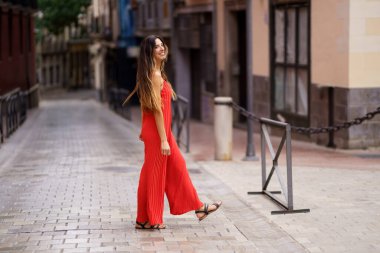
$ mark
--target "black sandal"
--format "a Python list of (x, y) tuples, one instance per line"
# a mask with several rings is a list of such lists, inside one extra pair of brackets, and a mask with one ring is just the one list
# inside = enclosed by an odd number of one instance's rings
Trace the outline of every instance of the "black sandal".
[(160, 230), (161, 229), (166, 229), (166, 225), (162, 224), (154, 224), (156, 225), (152, 225), (151, 228), (154, 229)]
[(199, 221), (202, 221), (204, 219), (210, 214), (216, 211), (222, 204), (221, 200), (220, 203), (216, 203), (210, 204), (216, 206), (216, 209), (208, 211), (209, 206), (206, 202), (204, 205), (204, 206), (203, 210), (197, 210), (196, 209), (195, 214), (201, 213), (204, 213), (204, 215), (199, 218), (198, 217)]
[[(136, 220), (136, 225), (141, 226), (139, 227), (135, 226), (136, 229), (156, 229), (160, 230), (161, 229), (166, 229), (166, 225), (160, 224), (146, 226), (148, 223), (148, 221), (144, 222), (145, 223), (137, 222)], [(162, 227), (159, 226), (163, 225), (162, 226)]]
[(148, 221), (147, 221), (143, 223), (136, 221), (136, 225), (139, 225), (140, 227), (135, 226), (135, 229), (152, 229), (152, 226), (150, 226), (146, 227), (146, 224), (148, 224)]

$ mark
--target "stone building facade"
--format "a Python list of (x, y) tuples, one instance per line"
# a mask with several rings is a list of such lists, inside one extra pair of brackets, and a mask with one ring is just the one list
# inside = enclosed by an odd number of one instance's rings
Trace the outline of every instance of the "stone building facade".
[(85, 88), (94, 88), (97, 92), (99, 101), (107, 101), (109, 92), (111, 88), (123, 88), (132, 89), (135, 83), (136, 62), (136, 38), (134, 34), (134, 0), (94, 0), (84, 13), (79, 15), (77, 25), (72, 25), (65, 28), (63, 33), (59, 35), (53, 35), (46, 32), (42, 38), (38, 48), (39, 56), (39, 68), (38, 72), (44, 88), (53, 87), (62, 87), (70, 89)]
[(90, 43), (89, 35), (86, 29), (85, 30), (86, 24), (81, 22), (78, 26), (73, 25), (65, 28), (63, 33), (56, 35), (51, 34), (46, 31), (45, 32), (37, 46), (38, 63), (37, 70), (40, 84), (42, 89), (60, 87), (68, 89), (89, 88), (91, 87), (90, 78), (90, 71), (88, 47)]
[(175, 77), (178, 92), (189, 100), (192, 118), (206, 122), (213, 123), (213, 97), (217, 94), (216, 87), (216, 52), (214, 32), (215, 28), (215, 20), (214, 9), (215, 5), (213, 1), (188, 0), (176, 4), (174, 11), (174, 23), (176, 24), (173, 28), (173, 42), (175, 39), (175, 63), (176, 61)]
[(100, 101), (107, 101), (109, 92), (111, 88), (120, 88), (132, 90), (135, 84), (136, 70), (136, 59), (137, 55), (136, 48), (136, 38), (134, 34), (134, 17), (135, 13), (134, 11), (136, 3), (132, 0), (93, 0), (91, 5), (88, 9), (87, 13), (91, 40), (91, 45), (89, 46), (92, 84), (98, 92)]
[(178, 94), (185, 98), (189, 101), (191, 114), (193, 118), (212, 123), (213, 99), (216, 93), (215, 80), (215, 44), (213, 33), (215, 23), (213, 14), (214, 2), (211, 0), (182, 0), (178, 1), (168, 0), (143, 0), (137, 2), (136, 17), (136, 35), (141, 41), (146, 35), (155, 34), (161, 36), (169, 46), (169, 57), (166, 66), (166, 70), (170, 81)]
[[(276, 119), (282, 119), (295, 126), (318, 127), (342, 123), (364, 115), (380, 106), (380, 76), (376, 73), (380, 66), (380, 11), (380, 2), (367, 0), (358, 1), (354, 0), (337, 1), (333, 0), (251, 0), (253, 9), (247, 10), (247, 1), (233, 0), (217, 1), (217, 83), (219, 94), (233, 97), (235, 101), (244, 106), (245, 83), (244, 78), (244, 47), (246, 47), (243, 25), (247, 13), (251, 14), (253, 52), (251, 56), (253, 61), (252, 71), (254, 91), (252, 95), (254, 104), (254, 113), (260, 116)], [(380, 119), (378, 115), (372, 120), (336, 133), (332, 136), (325, 134), (308, 136), (305, 138), (325, 146), (329, 143), (340, 148), (365, 148), (380, 145)]]
[[(165, 68), (170, 81), (175, 86), (176, 84), (174, 80), (174, 56), (172, 36), (172, 32), (171, 28), (173, 19), (173, 1), (169, 0), (142, 0), (136, 1), (135, 10), (135, 35), (137, 39), (137, 43), (139, 43), (147, 36), (153, 34), (157, 35), (163, 38), (163, 39), (169, 48), (169, 52), (168, 61)], [(136, 59), (138, 56), (136, 53)]]
[(22, 92), (27, 92), (28, 96), (29, 106), (33, 107), (38, 105), (38, 86), (35, 73), (35, 45), (34, 22), (34, 14), (37, 8), (37, 3), (35, 0), (25, 1), (0, 0), (0, 96), (3, 96), (19, 88)]

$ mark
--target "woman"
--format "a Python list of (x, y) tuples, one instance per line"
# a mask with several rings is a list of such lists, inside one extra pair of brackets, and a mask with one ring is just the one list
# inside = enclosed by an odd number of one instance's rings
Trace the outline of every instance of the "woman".
[(124, 103), (128, 101), (133, 94), (137, 92), (140, 102), (142, 113), (142, 126), (140, 138), (144, 143), (145, 149), (144, 163), (140, 175), (138, 190), (138, 198), (137, 215), (135, 229), (163, 229), (167, 227), (163, 224), (164, 193), (166, 193), (169, 202), (171, 215), (179, 215), (194, 210), (198, 219), (201, 221), (220, 207), (221, 202), (210, 204), (204, 204), (200, 201), (187, 171), (185, 162), (180, 152), (170, 128), (171, 124), (171, 99), (176, 97), (164, 71), (164, 64), (167, 58), (168, 52), (168, 48), (161, 38), (151, 35), (143, 40), (140, 46), (140, 53), (138, 61), (137, 76), (137, 82), (136, 86), (132, 92), (127, 98)]

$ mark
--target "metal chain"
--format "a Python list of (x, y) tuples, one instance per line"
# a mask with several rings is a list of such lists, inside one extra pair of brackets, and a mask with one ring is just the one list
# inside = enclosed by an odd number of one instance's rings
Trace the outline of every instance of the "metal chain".
[(380, 114), (380, 108), (379, 106), (376, 110), (368, 113), (364, 116), (362, 117), (358, 117), (353, 120), (349, 121), (333, 126), (316, 128), (310, 128), (298, 127), (292, 126), (292, 130), (298, 133), (303, 134), (316, 134), (323, 133), (334, 132), (338, 131), (342, 129), (346, 129), (352, 126), (361, 124), (363, 121), (370, 120), (377, 114)]
[[(354, 120), (345, 122), (334, 126), (324, 127), (314, 128), (310, 128), (291, 126), (292, 130), (298, 133), (303, 134), (318, 134), (323, 133), (334, 132), (338, 131), (342, 129), (346, 129), (354, 125), (358, 125), (367, 120), (371, 120), (376, 114), (380, 114), (380, 108), (379, 106), (376, 110), (368, 113), (365, 116), (356, 118)], [(232, 107), (242, 115), (248, 118), (253, 120), (260, 121), (260, 118), (248, 111), (244, 108), (233, 102)]]
[(260, 121), (260, 118), (255, 115), (252, 113), (248, 111), (244, 108), (240, 106), (234, 102), (232, 102), (232, 107), (242, 115), (248, 118), (253, 120)]

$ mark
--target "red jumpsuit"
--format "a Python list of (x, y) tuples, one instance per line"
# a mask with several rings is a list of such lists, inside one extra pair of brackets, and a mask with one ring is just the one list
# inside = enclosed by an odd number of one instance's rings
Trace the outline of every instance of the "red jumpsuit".
[(199, 209), (203, 204), (199, 199), (196, 191), (189, 176), (184, 159), (181, 154), (171, 130), (171, 101), (172, 95), (171, 88), (165, 80), (161, 91), (162, 109), (164, 120), (164, 126), (171, 152), (169, 156), (162, 155), (161, 150), (161, 143), (153, 113), (143, 112), (141, 135), (145, 148), (145, 152), (144, 163), (140, 175), (137, 197), (138, 198), (137, 215), (136, 221), (143, 223), (147, 221), (152, 225), (163, 224), (164, 194), (165, 192), (169, 202), (170, 208), (170, 213), (174, 215), (179, 215), (190, 211)]

